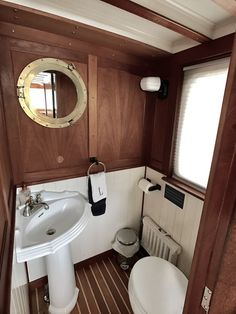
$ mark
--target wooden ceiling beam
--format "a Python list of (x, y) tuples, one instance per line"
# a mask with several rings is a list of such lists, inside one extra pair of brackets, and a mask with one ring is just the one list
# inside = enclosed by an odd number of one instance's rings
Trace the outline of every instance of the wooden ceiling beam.
[(102, 1), (109, 4), (126, 11), (130, 13), (134, 14), (143, 18), (150, 21), (167, 28), (186, 37), (201, 43), (207, 42), (211, 40), (210, 38), (198, 32), (168, 18), (158, 13), (140, 5), (131, 1), (127, 0), (100, 0)]

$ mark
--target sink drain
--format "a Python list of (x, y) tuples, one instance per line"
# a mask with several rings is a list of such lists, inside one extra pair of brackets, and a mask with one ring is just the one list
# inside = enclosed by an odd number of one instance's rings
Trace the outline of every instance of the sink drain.
[(56, 229), (52, 228), (51, 228), (47, 230), (46, 233), (48, 235), (52, 235), (56, 233)]

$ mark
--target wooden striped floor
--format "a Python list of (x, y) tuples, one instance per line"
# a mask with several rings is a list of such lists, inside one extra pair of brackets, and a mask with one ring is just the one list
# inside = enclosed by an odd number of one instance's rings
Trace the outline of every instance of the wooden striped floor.
[[(109, 313), (114, 314), (133, 314), (129, 301), (128, 292), (128, 273), (120, 269), (116, 262), (115, 256), (110, 256), (94, 262), (89, 263), (76, 269), (76, 276), (77, 286), (80, 290), (78, 300), (76, 306), (70, 314), (105, 314)], [(46, 303), (43, 300), (43, 296), (44, 292), (43, 289), (35, 289), (31, 295), (32, 309), (32, 314), (47, 314), (48, 312)]]

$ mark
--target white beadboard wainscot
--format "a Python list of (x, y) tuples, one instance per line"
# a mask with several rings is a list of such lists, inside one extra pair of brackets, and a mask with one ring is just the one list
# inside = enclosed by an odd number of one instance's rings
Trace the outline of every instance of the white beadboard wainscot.
[(24, 263), (17, 263), (15, 253), (14, 251), (13, 256), (12, 272), (11, 291), (11, 304), (10, 313), (13, 314), (30, 314), (29, 304), (28, 285), (27, 279), (26, 268)]
[(178, 268), (188, 277), (189, 277), (193, 255), (202, 212), (203, 202), (190, 194), (186, 193), (175, 187), (173, 187), (185, 194), (185, 200), (183, 210), (165, 198), (164, 197), (165, 182), (162, 180), (163, 174), (149, 168), (147, 168), (146, 178), (151, 179), (152, 183), (156, 183), (160, 184), (162, 188), (161, 191), (155, 191), (145, 195), (144, 204), (144, 215), (146, 215), (153, 219), (157, 224), (170, 234), (173, 239), (182, 246), (182, 252), (178, 260)]

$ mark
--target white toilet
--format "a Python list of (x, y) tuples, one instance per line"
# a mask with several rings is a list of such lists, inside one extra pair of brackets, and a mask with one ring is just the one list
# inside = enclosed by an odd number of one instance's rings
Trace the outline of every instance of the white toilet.
[(128, 288), (130, 301), (134, 314), (182, 314), (184, 304), (188, 281), (184, 274), (179, 269), (169, 262), (161, 258), (150, 256), (141, 259), (136, 263), (131, 271)]

